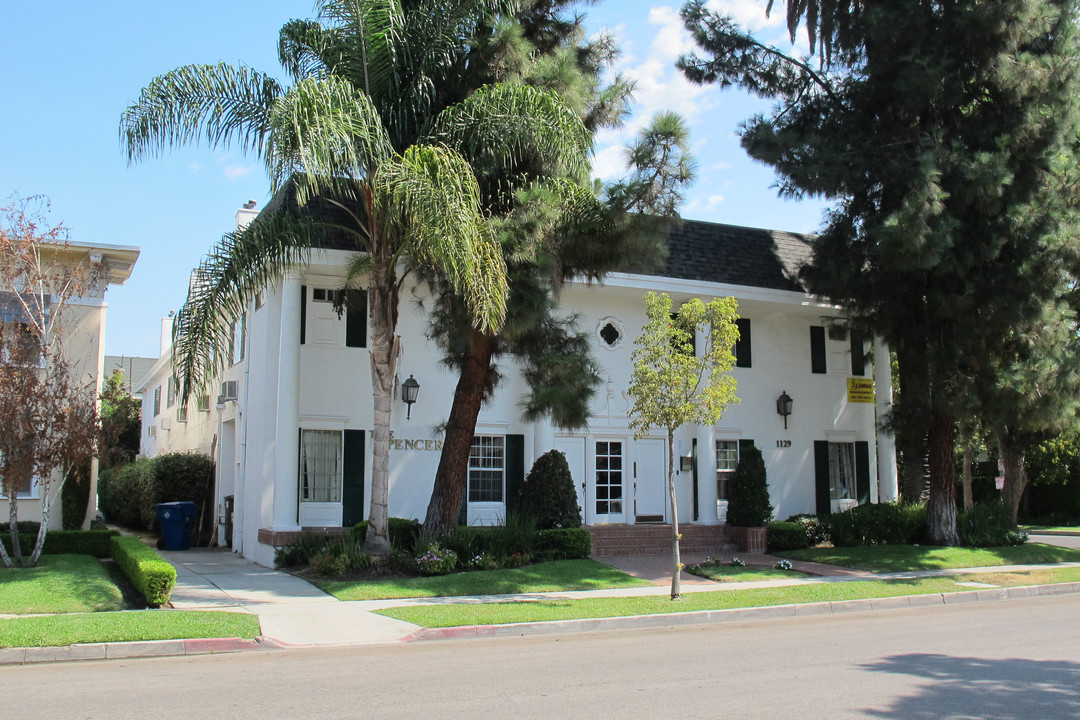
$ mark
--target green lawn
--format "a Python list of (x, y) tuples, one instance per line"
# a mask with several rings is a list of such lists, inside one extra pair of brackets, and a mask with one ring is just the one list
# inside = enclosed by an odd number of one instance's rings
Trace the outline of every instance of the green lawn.
[(1043, 525), (1021, 525), (1020, 529), (1028, 533), (1049, 532), (1063, 532), (1080, 534), (1080, 526), (1065, 526)]
[(870, 546), (835, 548), (817, 548), (776, 553), (791, 559), (817, 562), (883, 573), (922, 570), (991, 566), (1017, 564), (1033, 564), (1067, 562), (1080, 562), (1080, 549), (1065, 548), (1038, 543), (1027, 543), (1021, 546), (990, 548), (970, 548), (900, 545)]
[(0, 620), (0, 647), (31, 647), (62, 646), (79, 643), (124, 642), (128, 641), (234, 637), (253, 638), (259, 634), (260, 626), (256, 616), (244, 613), (205, 611), (143, 610), (135, 611), (53, 615), (15, 618)]
[(518, 593), (549, 592), (649, 586), (648, 582), (633, 577), (609, 566), (587, 559), (541, 563), (522, 568), (458, 573), (444, 576), (347, 581), (316, 581), (317, 585), (326, 592), (342, 600), (360, 600)]
[(806, 575), (797, 571), (757, 566), (740, 566), (707, 564), (699, 566), (691, 573), (718, 582), (736, 582), (768, 580), (805, 577)]
[(122, 610), (124, 606), (122, 595), (99, 560), (87, 555), (46, 555), (41, 557), (37, 567), (24, 569), (0, 569), (0, 614), (80, 613)]
[(782, 605), (968, 591), (974, 589), (958, 583), (974, 582), (1003, 587), (1080, 581), (1080, 568), (1065, 568), (1016, 573), (973, 574), (943, 578), (825, 583), (734, 591), (691, 593), (674, 602), (664, 596), (499, 603), (418, 606), (391, 608), (377, 611), (381, 614), (430, 628), (628, 616)]

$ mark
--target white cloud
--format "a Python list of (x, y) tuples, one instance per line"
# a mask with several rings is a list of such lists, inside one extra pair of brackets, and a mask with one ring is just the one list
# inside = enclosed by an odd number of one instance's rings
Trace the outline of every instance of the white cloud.
[(200, 164), (196, 162), (190, 162), (186, 165), (186, 169), (193, 174), (197, 173), (203, 168)]
[(716, 194), (708, 197), (707, 202), (707, 207), (711, 209), (717, 205), (723, 203), (725, 200), (725, 196), (721, 194)]
[(710, 0), (705, 4), (708, 9), (719, 14), (729, 16), (744, 28), (753, 32), (768, 27), (784, 27), (786, 23), (784, 4), (775, 3), (770, 14), (766, 17), (765, 4), (758, 0)]
[(224, 173), (227, 179), (231, 181), (241, 178), (247, 175), (251, 172), (251, 168), (243, 166), (233, 165), (224, 167)]
[(626, 171), (625, 155), (621, 144), (616, 143), (606, 146), (595, 154), (592, 165), (592, 173), (594, 177), (607, 181), (615, 180), (621, 177)]
[(710, 170), (721, 171), (726, 170), (732, 167), (732, 163), (723, 161), (710, 165), (708, 169)]

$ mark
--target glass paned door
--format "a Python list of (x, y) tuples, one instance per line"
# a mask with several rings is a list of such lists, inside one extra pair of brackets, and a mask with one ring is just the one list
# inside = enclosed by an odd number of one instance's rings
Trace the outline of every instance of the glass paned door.
[(596, 520), (600, 522), (622, 522), (624, 518), (623, 514), (624, 484), (624, 444), (620, 441), (605, 441), (596, 441), (595, 464), (596, 471), (595, 490), (595, 510)]

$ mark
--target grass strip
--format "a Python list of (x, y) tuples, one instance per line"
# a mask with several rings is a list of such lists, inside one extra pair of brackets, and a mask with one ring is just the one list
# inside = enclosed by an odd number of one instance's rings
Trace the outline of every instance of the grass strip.
[(973, 590), (957, 583), (977, 582), (1000, 587), (1049, 584), (1080, 581), (1080, 567), (1015, 573), (990, 573), (911, 580), (855, 581), (745, 590), (692, 593), (675, 602), (664, 596), (625, 598), (593, 598), (577, 600), (553, 600), (474, 604), (434, 605), (389, 608), (376, 611), (380, 614), (429, 628), (618, 617), (740, 608), (753, 608), (780, 605), (958, 592)]
[(881, 573), (1021, 564), (1037, 564), (1067, 562), (1080, 562), (1080, 549), (1067, 548), (1039, 543), (1026, 543), (1015, 547), (978, 548), (944, 547), (909, 545), (887, 545), (796, 550), (776, 554), (787, 558), (836, 565)]
[(541, 563), (520, 568), (459, 573), (444, 576), (345, 581), (329, 580), (315, 582), (319, 588), (341, 600), (360, 600), (526, 593), (637, 587), (651, 584), (593, 560), (579, 559)]
[(1044, 525), (1021, 525), (1020, 529), (1028, 533), (1051, 532), (1060, 532), (1080, 534), (1080, 526), (1066, 526)]
[(261, 630), (257, 617), (247, 613), (204, 611), (143, 610), (135, 611), (55, 615), (13, 618), (0, 620), (0, 647), (37, 647), (64, 646), (77, 643), (95, 643), (226, 637), (255, 638)]
[(99, 559), (86, 555), (43, 555), (35, 568), (0, 569), (0, 614), (79, 613), (123, 610), (124, 606), (122, 594)]
[(791, 570), (786, 570), (756, 566), (740, 566), (705, 564), (697, 565), (693, 570), (688, 569), (692, 574), (718, 582), (739, 582), (807, 577), (804, 573)]

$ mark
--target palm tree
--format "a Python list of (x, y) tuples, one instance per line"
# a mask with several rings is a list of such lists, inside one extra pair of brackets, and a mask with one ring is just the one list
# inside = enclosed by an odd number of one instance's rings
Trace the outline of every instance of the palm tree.
[[(319, 196), (339, 207), (350, 220), (332, 229), (352, 238), (359, 253), (349, 278), (364, 277), (367, 287), (374, 414), (372, 490), (366, 551), (383, 556), (390, 552), (387, 526), (390, 400), (397, 355), (398, 294), (409, 266), (437, 268), (464, 300), (475, 328), (490, 333), (498, 329), (505, 315), (507, 292), (506, 270), (498, 244), (482, 213), (479, 188), (470, 164), (452, 147), (467, 146), (496, 166), (513, 166), (521, 155), (537, 155), (574, 173), (585, 166), (591, 138), (580, 121), (553, 93), (519, 84), (491, 84), (449, 107), (444, 94), (467, 59), (472, 31), (514, 7), (510, 0), (322, 0), (317, 21), (290, 21), (281, 31), (278, 56), (295, 83), (285, 88), (269, 75), (225, 65), (180, 67), (153, 80), (123, 115), (119, 131), (130, 162), (202, 138), (213, 147), (236, 144), (263, 157), (275, 191), (290, 181), (300, 206)], [(174, 357), (182, 398), (217, 372), (214, 349), (227, 343), (224, 319), (237, 318), (255, 293), (290, 266), (302, 262), (314, 236), (313, 227), (286, 217), (253, 223), (248, 230), (227, 236), (203, 263), (175, 326)]]

